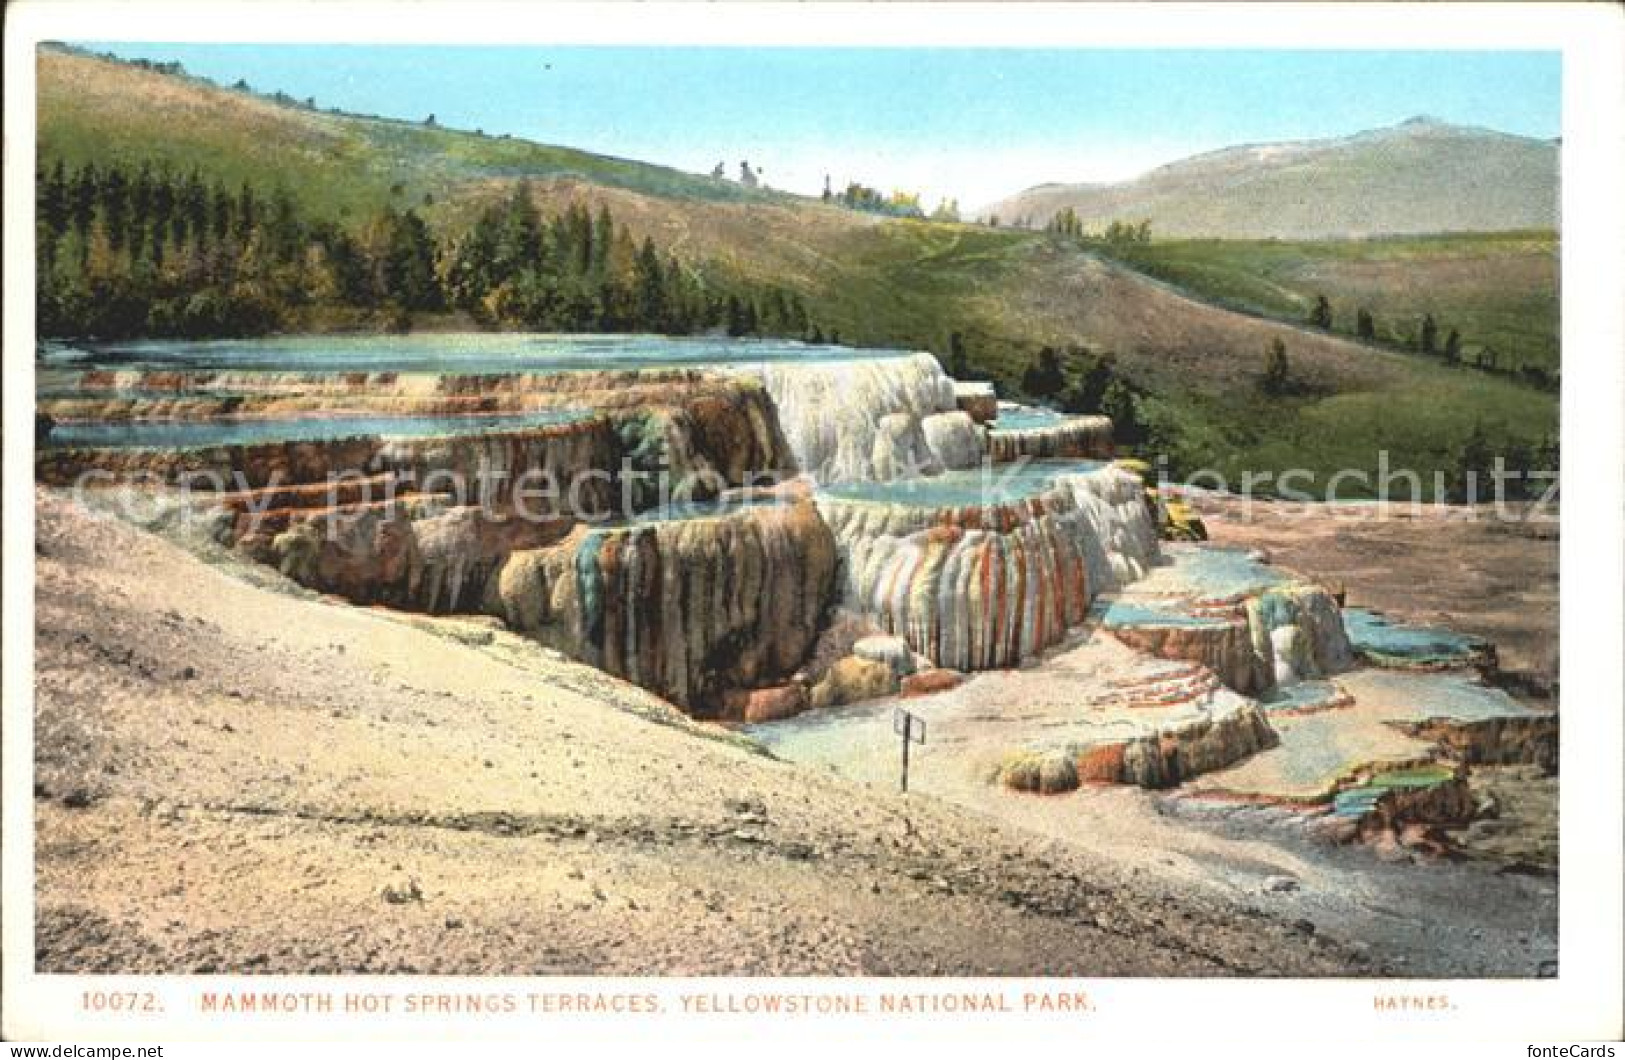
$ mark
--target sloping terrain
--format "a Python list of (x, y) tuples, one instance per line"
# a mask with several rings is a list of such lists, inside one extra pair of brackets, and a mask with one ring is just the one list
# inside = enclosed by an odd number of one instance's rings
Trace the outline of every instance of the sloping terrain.
[[(575, 202), (610, 206), (617, 221), (706, 274), (718, 271), (799, 294), (820, 334), (850, 344), (924, 348), (945, 355), (958, 332), (969, 373), (995, 379), (1012, 395), (1044, 345), (1114, 354), (1118, 373), (1145, 392), (1140, 409), (1155, 449), (1170, 455), (1176, 472), (1215, 467), (1234, 480), (1244, 471), (1303, 467), (1323, 478), (1343, 468), (1374, 470), (1384, 449), (1392, 466), (1413, 468), (1430, 483), (1434, 472), (1455, 470), (1464, 440), (1479, 427), (1494, 446), (1533, 445), (1556, 430), (1556, 398), (1539, 389), (1219, 308), (1069, 240), (1031, 231), (879, 218), (805, 199), (571, 150), (414, 124), (328, 113), (108, 60), (43, 48), (39, 60), (41, 158), (161, 162), (234, 181), (247, 177), (285, 187), (315, 209), (356, 225), (385, 204), (418, 209), (443, 241), (464, 234), (481, 207), (508, 194), (522, 176), (549, 212)], [(1286, 346), (1294, 380), (1289, 394), (1262, 395), (1259, 388), (1267, 350), (1276, 338)], [(1368, 279), (1390, 299), (1423, 283), (1401, 260)], [(1530, 296), (1519, 273), (1506, 276), (1507, 306)], [(1406, 138), (1428, 140), (1433, 132), (1412, 130)], [(1082, 363), (1068, 362), (1064, 369), (1075, 379)], [(1496, 290), (1483, 290), (1480, 301), (1497, 302)]]
[(1532, 368), (1550, 372), (1560, 367), (1559, 246), (1556, 233), (1535, 231), (1482, 234), (1304, 242), (1269, 240), (1177, 240), (1111, 248), (1110, 254), (1121, 262), (1220, 306), (1295, 323), (1308, 320), (1319, 296), (1328, 298), (1335, 333), (1357, 336), (1360, 310), (1371, 314), (1371, 340), (1415, 349), (1425, 316), (1434, 316), (1441, 348), (1450, 329), (1460, 332), (1462, 362), (1504, 372)]
[(771, 201), (782, 196), (663, 167), (514, 139), (397, 120), (321, 110), (191, 78), (46, 46), (38, 52), (39, 156), (69, 163), (146, 160), (184, 170), (195, 166), (233, 186), (244, 179), (280, 185), (322, 216), (356, 216), (390, 199), (406, 207), (444, 196), (480, 179), (573, 175), (607, 186), (702, 199)]
[(1151, 220), (1153, 234), (1176, 237), (1305, 239), (1419, 233), (1496, 231), (1557, 228), (1559, 151), (1556, 143), (1416, 117), (1399, 125), (1335, 139), (1240, 146), (1183, 159), (1121, 184), (1044, 184), (982, 209), (981, 214), (1041, 227), (1057, 212), (1070, 206), (1086, 230), (1103, 230), (1111, 221)]
[(39, 970), (48, 972), (601, 974), (1320, 975), (1381, 971), (1332, 941), (1225, 900), (933, 801), (852, 785), (768, 757), (716, 730), (700, 730), (642, 691), (485, 626), (412, 620), (248, 584), (155, 537), (38, 490), (35, 804)]

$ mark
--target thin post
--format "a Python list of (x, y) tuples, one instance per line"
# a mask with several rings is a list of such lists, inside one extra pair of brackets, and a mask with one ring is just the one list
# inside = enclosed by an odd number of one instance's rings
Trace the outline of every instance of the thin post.
[(902, 752), (901, 791), (905, 794), (908, 790), (909, 749), (913, 719), (912, 715), (905, 713), (903, 720), (902, 743)]

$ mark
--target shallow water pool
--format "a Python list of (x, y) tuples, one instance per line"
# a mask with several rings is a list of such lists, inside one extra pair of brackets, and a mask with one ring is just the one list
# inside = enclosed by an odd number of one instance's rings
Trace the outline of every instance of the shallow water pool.
[(1222, 600), (1251, 594), (1291, 581), (1290, 575), (1264, 562), (1247, 550), (1209, 546), (1189, 546), (1171, 545), (1163, 549), (1171, 567), (1158, 576), (1204, 599)]
[(181, 342), (157, 340), (113, 344), (51, 345), (38, 350), (37, 361), (43, 368), (165, 369), (169, 370), (301, 372), (447, 372), (477, 374), (525, 373), (719, 366), (870, 360), (907, 355), (906, 351), (809, 344), (794, 341), (636, 335), (570, 335), (462, 333), (391, 336), (287, 336), (270, 338)]
[(464, 416), (343, 416), (70, 422), (54, 424), (44, 443), (46, 448), (184, 449), (216, 446), (335, 440), (358, 437), (415, 437), (479, 434), (523, 429), (578, 421), (590, 414), (581, 411), (556, 409), (504, 415), (487, 414)]
[(1012, 408), (1001, 406), (995, 420), (991, 425), (994, 430), (1017, 431), (1033, 430), (1055, 426), (1067, 419), (1064, 415), (1054, 410), (1031, 406), (1021, 406)]
[(1351, 643), (1355, 650), (1375, 661), (1424, 666), (1468, 665), (1487, 649), (1487, 641), (1440, 627), (1415, 626), (1395, 622), (1379, 612), (1355, 607), (1343, 609), (1343, 620)]
[(921, 507), (972, 507), (1012, 503), (1046, 492), (1063, 476), (1089, 473), (1103, 466), (1102, 461), (1075, 459), (1038, 460), (951, 470), (938, 475), (885, 482), (864, 481), (834, 484), (821, 491), (835, 499)]

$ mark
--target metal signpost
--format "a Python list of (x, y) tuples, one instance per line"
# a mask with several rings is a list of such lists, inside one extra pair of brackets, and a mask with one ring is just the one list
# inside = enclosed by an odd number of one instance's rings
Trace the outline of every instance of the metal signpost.
[(905, 709), (899, 707), (894, 710), (894, 730), (901, 738), (902, 746), (901, 769), (901, 791), (906, 793), (908, 789), (909, 749), (911, 743), (925, 744), (926, 726), (924, 719), (916, 716)]

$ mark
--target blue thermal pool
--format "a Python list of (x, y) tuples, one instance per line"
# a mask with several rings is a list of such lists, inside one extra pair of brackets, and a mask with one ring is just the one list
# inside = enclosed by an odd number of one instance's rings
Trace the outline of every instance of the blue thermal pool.
[(1030, 461), (951, 470), (932, 476), (886, 482), (849, 482), (828, 486), (821, 492), (835, 499), (916, 507), (949, 508), (988, 506), (1016, 502), (1046, 492), (1063, 476), (1089, 473), (1103, 466), (1101, 461), (1076, 459)]
[(1060, 413), (1046, 408), (1030, 406), (1007, 407), (1001, 406), (992, 426), (996, 430), (1019, 431), (1039, 429), (1054, 426), (1064, 421), (1066, 417)]
[(1223, 619), (1194, 615), (1178, 610), (1177, 602), (1170, 602), (1165, 608), (1144, 598), (1130, 600), (1114, 599), (1098, 599), (1091, 609), (1091, 617), (1107, 628), (1142, 627), (1163, 627), (1193, 629), (1214, 629), (1228, 624)]
[(1169, 581), (1203, 599), (1226, 600), (1254, 593), (1291, 581), (1290, 575), (1262, 561), (1246, 550), (1206, 546), (1168, 545), (1163, 551), (1172, 568), (1164, 576)]
[(1277, 686), (1258, 698), (1259, 704), (1269, 711), (1311, 711), (1325, 708), (1344, 700), (1345, 692), (1336, 683), (1326, 680), (1304, 680), (1288, 686)]
[(1344, 624), (1354, 649), (1374, 661), (1416, 665), (1467, 665), (1486, 651), (1487, 643), (1479, 638), (1438, 627), (1414, 626), (1394, 622), (1379, 612), (1355, 607), (1343, 609)]
[(76, 422), (54, 424), (44, 443), (46, 448), (118, 448), (186, 449), (217, 446), (333, 440), (358, 437), (414, 437), (479, 434), (523, 429), (578, 421), (589, 415), (579, 410), (552, 410), (500, 415), (442, 416), (347, 416)]
[(293, 336), (239, 340), (197, 341), (151, 341), (73, 346), (53, 345), (43, 348), (36, 357), (41, 368), (76, 368), (296, 372), (449, 372), (470, 374), (543, 373), (574, 371), (835, 362), (876, 359), (905, 355), (903, 350), (859, 350), (843, 346), (813, 345), (792, 341), (694, 337), (503, 334), (418, 334), (399, 336)]

